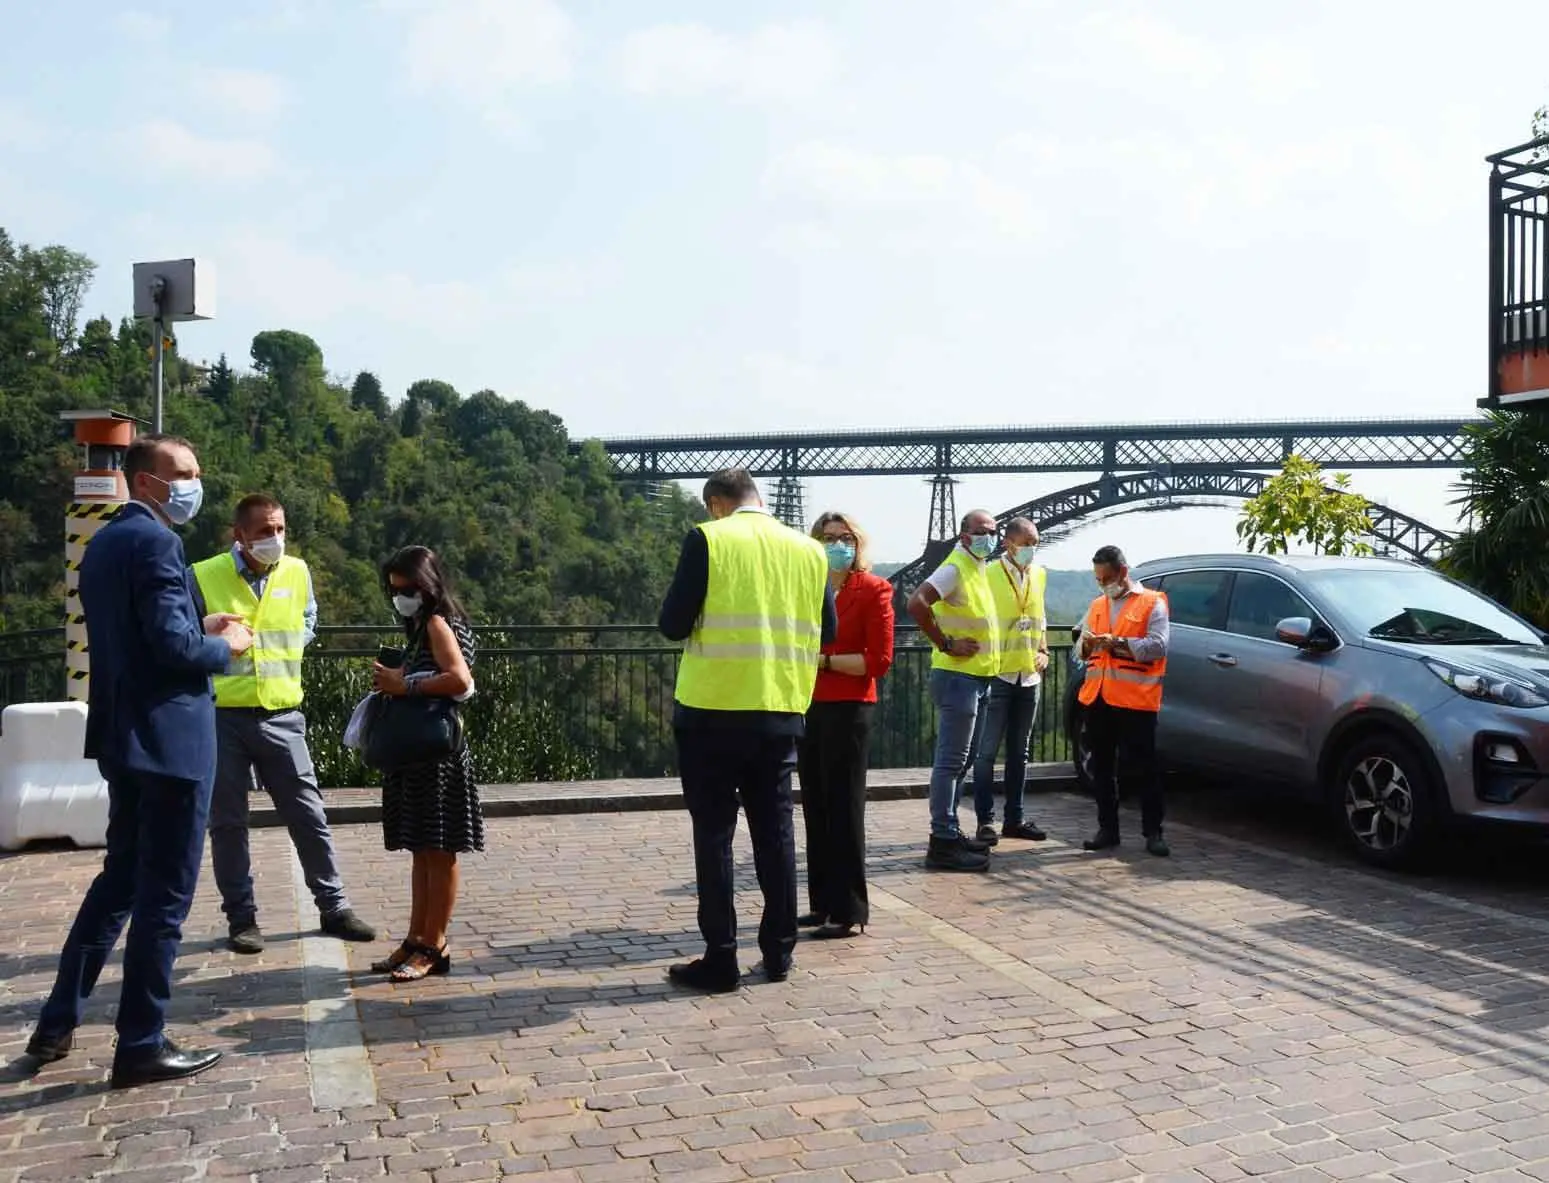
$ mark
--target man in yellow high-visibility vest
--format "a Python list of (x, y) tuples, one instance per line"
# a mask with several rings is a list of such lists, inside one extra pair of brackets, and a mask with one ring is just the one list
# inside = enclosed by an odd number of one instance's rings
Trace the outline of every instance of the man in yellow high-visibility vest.
[(958, 539), (936, 571), (914, 591), (908, 602), (908, 612), (937, 651), (933, 656), (929, 690), (938, 712), (938, 731), (930, 785), (930, 836), (925, 865), (934, 870), (973, 872), (987, 870), (989, 844), (962, 834), (957, 815), (957, 795), (973, 752), (991, 682), (999, 670), (1000, 631), (994, 598), (985, 568), (994, 551), (999, 530), (995, 517), (985, 510), (973, 510), (962, 518)]
[(708, 479), (702, 497), (711, 519), (688, 534), (660, 613), (659, 629), (668, 639), (686, 642), (676, 683), (674, 720), (683, 793), (693, 826), (699, 926), (706, 945), (704, 957), (669, 969), (670, 980), (686, 988), (718, 993), (739, 988), (732, 850), (739, 801), (746, 811), (764, 909), (758, 935), (765, 978), (778, 982), (788, 977), (798, 924), (791, 775), (817, 675), (820, 646), (831, 641), (838, 627), (825, 550), (812, 538), (771, 518), (749, 473), (730, 469)]
[[(1001, 837), (1042, 842), (1047, 834), (1023, 814), (1029, 741), (1039, 710), (1042, 676), (1049, 659), (1045, 602), (1047, 571), (1033, 561), (1040, 541), (1035, 523), (1020, 515), (1005, 523), (1002, 554), (986, 566), (1000, 629), (1000, 660), (974, 745), (973, 762), (974, 799), (978, 824), (977, 839), (995, 846)], [(1005, 746), (1004, 781), (1004, 822), (998, 834), (994, 824), (993, 767), (1004, 739)]]
[(286, 526), (284, 508), (271, 497), (257, 493), (239, 500), (233, 521), (233, 548), (192, 567), (205, 612), (234, 614), (250, 625), (255, 637), (253, 648), (215, 680), (218, 757), (209, 823), (212, 865), (229, 929), (228, 946), (238, 953), (255, 954), (264, 948), (250, 866), (248, 819), (254, 770), (287, 826), (320, 915), (322, 931), (346, 940), (370, 941), (377, 935), (350, 907), (306, 738), (306, 721), (302, 711), (302, 653), (315, 635), (317, 611), (309, 570), (302, 560), (285, 554)]

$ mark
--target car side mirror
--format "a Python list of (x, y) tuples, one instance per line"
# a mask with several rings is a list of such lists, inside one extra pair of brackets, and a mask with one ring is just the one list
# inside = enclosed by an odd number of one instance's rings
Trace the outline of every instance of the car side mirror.
[(1305, 651), (1322, 652), (1333, 649), (1337, 643), (1336, 639), (1324, 624), (1315, 623), (1308, 617), (1291, 617), (1280, 620), (1275, 629), (1276, 639), (1283, 643), (1292, 645)]

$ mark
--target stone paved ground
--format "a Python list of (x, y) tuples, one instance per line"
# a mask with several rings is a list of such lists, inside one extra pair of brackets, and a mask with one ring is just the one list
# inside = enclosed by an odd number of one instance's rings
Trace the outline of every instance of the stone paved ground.
[[(111, 1093), (102, 1082), (111, 1057), (110, 982), (75, 1055), (32, 1078), (0, 1081), (0, 1183), (48, 1179), (434, 1180), (825, 1179), (1271, 1180), (1549, 1180), (1548, 901), (1540, 857), (1504, 870), (1489, 858), (1422, 879), (1387, 878), (1356, 868), (1293, 823), (1284, 843), (1254, 807), (1181, 807), (1208, 827), (1174, 825), (1174, 859), (1080, 854), (1091, 805), (1059, 794), (1037, 802), (1053, 841), (1004, 850), (987, 876), (930, 876), (921, 867), (922, 802), (879, 803), (871, 811), (874, 924), (863, 939), (801, 946), (792, 980), (711, 999), (675, 994), (661, 978), (666, 964), (696, 949), (687, 817), (671, 811), (494, 820), (487, 854), (468, 860), (452, 977), (396, 988), (361, 972), (384, 947), (348, 950), (351, 975), (329, 965), (333, 942), (300, 940), (292, 864), (280, 831), (255, 835), (260, 893), (271, 951), (242, 960), (219, 947), (222, 925), (207, 877), (190, 922), (175, 1007), (175, 1030), (228, 1048), (227, 1060), (194, 1083)], [(98, 859), (90, 852), (36, 851), (0, 860), (9, 941), (0, 950), (0, 1058), (18, 1057), (72, 910)], [(348, 826), (338, 836), (360, 910), (393, 926), (406, 910), (405, 859), (381, 852), (374, 827)], [(754, 887), (745, 840), (738, 875)]]

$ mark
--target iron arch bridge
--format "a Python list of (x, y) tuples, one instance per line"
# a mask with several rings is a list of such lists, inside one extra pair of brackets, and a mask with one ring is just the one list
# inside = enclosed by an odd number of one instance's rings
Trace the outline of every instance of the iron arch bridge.
[[(997, 514), (1000, 525), (1019, 515), (1034, 520), (1042, 534), (1098, 513), (1122, 507), (1169, 501), (1191, 504), (1197, 499), (1230, 498), (1246, 500), (1257, 496), (1274, 474), (1206, 468), (1166, 467), (1145, 472), (1103, 476), (1095, 481), (1057, 491)], [(1450, 544), (1451, 536), (1388, 506), (1372, 503), (1368, 507), (1376, 549), (1396, 551), (1428, 565), (1440, 559)], [(907, 596), (934, 570), (954, 542), (950, 540), (930, 544), (921, 556), (889, 577), (899, 597)]]

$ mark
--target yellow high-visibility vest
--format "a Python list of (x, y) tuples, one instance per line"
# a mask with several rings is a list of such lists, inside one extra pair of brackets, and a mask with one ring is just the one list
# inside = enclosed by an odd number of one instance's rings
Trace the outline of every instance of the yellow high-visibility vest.
[(1002, 559), (994, 564), (988, 573), (1000, 628), (1000, 658), (998, 674), (1020, 674), (1036, 672), (1036, 655), (1042, 643), (1047, 573), (1042, 566), (1032, 566), (1024, 573), (1020, 591), (1016, 586), (1014, 573), (1009, 567), (1010, 559)]
[(828, 566), (821, 544), (761, 512), (744, 511), (700, 525), (710, 555), (707, 592), (700, 621), (686, 644), (677, 675), (675, 698), (686, 707), (709, 710), (804, 713), (809, 707), (816, 678)]
[(979, 643), (978, 653), (970, 657), (954, 657), (938, 650), (932, 656), (932, 667), (983, 677), (993, 676), (998, 672), (1000, 631), (994, 598), (987, 575), (986, 565), (976, 560), (959, 546), (949, 553), (945, 563), (956, 567), (959, 581), (953, 597), (958, 603), (949, 603), (945, 597), (931, 605), (938, 627), (950, 638), (969, 638)]
[(263, 596), (260, 600), (237, 569), (234, 557), (230, 551), (198, 563), (192, 567), (209, 613), (230, 613), (242, 617), (254, 634), (254, 643), (246, 653), (232, 658), (228, 672), (213, 678), (217, 707), (258, 707), (277, 711), (299, 706), (303, 699), (302, 664), (305, 639), (305, 611), (310, 580), (304, 561), (286, 555), (267, 573)]

